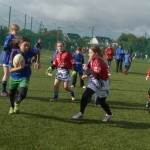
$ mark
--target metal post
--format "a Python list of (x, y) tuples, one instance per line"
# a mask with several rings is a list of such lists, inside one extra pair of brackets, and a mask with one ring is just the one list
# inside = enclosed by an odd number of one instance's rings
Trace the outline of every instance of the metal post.
[(42, 22), (41, 20), (40, 27), (40, 38), (41, 36), (41, 30), (42, 26)]
[(57, 30), (57, 43), (58, 41), (59, 35), (60, 25)]
[(31, 25), (30, 29), (32, 32), (32, 27), (33, 17), (31, 17)]
[(9, 8), (9, 17), (8, 28), (10, 27), (10, 23), (11, 15), (11, 5)]
[(25, 37), (26, 27), (26, 15), (25, 13), (25, 17), (24, 30), (24, 35)]
[(93, 39), (94, 29), (94, 25), (92, 28), (92, 37)]

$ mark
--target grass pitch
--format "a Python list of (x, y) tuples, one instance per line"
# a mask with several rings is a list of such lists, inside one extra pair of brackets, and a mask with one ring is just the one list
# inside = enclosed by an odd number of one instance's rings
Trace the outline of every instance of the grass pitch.
[[(80, 99), (84, 90), (84, 89), (79, 88), (79, 83), (75, 89), (77, 100), (74, 104), (71, 101), (70, 95), (63, 89), (61, 84), (59, 97), (61, 102), (50, 103), (49, 100), (53, 95), (53, 81), (54, 77), (51, 78), (46, 76), (45, 72), (49, 65), (51, 55), (49, 51), (42, 51), (41, 59), (42, 65), (42, 69), (38, 71), (33, 69), (27, 97), (20, 105), (21, 110), (20, 114), (8, 115), (9, 105), (8, 98), (0, 97), (0, 150), (28, 150), (32, 149), (39, 150), (95, 150), (99, 149), (100, 150), (148, 150), (150, 147), (150, 114), (147, 113), (147, 109), (144, 107), (147, 100), (147, 93), (149, 86), (149, 81), (145, 81), (145, 77), (149, 66), (149, 60), (134, 60), (128, 75), (126, 76), (122, 73), (115, 73), (115, 60), (112, 64), (110, 80), (111, 84), (111, 92), (107, 99), (107, 100), (114, 115), (113, 120), (107, 123), (103, 123), (102, 120), (105, 114), (102, 109), (94, 105), (93, 100), (86, 108), (84, 119), (78, 120), (72, 120), (71, 117), (79, 111), (80, 103)], [(2, 78), (2, 66), (0, 66), (0, 74)]]

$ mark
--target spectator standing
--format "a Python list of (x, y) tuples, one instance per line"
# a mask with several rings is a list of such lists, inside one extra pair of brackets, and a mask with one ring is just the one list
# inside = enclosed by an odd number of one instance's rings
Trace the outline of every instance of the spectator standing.
[(118, 72), (122, 72), (122, 65), (125, 53), (125, 51), (122, 45), (120, 44), (117, 50), (116, 51), (116, 70), (117, 74)]

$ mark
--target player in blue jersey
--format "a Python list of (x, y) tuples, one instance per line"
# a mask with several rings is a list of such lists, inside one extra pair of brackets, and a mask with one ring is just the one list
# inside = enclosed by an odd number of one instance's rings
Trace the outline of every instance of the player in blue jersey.
[(129, 54), (129, 50), (126, 50), (126, 53), (124, 59), (125, 70), (124, 73), (126, 75), (128, 75), (128, 71), (130, 67), (131, 63), (131, 55)]
[(4, 74), (2, 80), (2, 87), (1, 96), (8, 96), (8, 93), (6, 89), (9, 76), (9, 60), (11, 51), (13, 47), (12, 42), (12, 41), (15, 37), (16, 36), (18, 35), (19, 30), (19, 26), (16, 24), (12, 24), (10, 27), (10, 32), (8, 36), (6, 37), (3, 48), (1, 56), (1, 59), (3, 67)]
[[(9, 89), (10, 95), (9, 93), (10, 107), (9, 114), (18, 113), (19, 113), (19, 105), (22, 100), (25, 99), (25, 98), (27, 94), (29, 82), (31, 74), (31, 61), (32, 57), (36, 57), (36, 61), (34, 65), (35, 70), (40, 68), (40, 51), (37, 49), (30, 49), (30, 42), (28, 38), (24, 37), (20, 37), (15, 43), (16, 44), (14, 45), (19, 47), (17, 49), (13, 49), (11, 53), (9, 62), (10, 70), (9, 69), (10, 75)], [(20, 54), (24, 57), (24, 61), (20, 62), (18, 67), (14, 67), (13, 64), (13, 59), (16, 54)], [(16, 92), (19, 86), (20, 90), (19, 88), (19, 94), (17, 98), (15, 98)]]
[(84, 84), (84, 80), (82, 79), (83, 71), (82, 66), (84, 63), (84, 58), (82, 54), (81, 53), (81, 48), (77, 48), (76, 51), (75, 55), (74, 53), (74, 58), (76, 63), (75, 70), (77, 70), (72, 73), (76, 72), (75, 73), (75, 75), (72, 75), (73, 79), (71, 87), (75, 87), (76, 86), (77, 76), (77, 72), (79, 74), (80, 80), (80, 87), (85, 88)]
[(42, 40), (40, 39), (39, 38), (36, 44), (35, 43), (35, 48), (39, 49), (40, 51), (42, 48)]

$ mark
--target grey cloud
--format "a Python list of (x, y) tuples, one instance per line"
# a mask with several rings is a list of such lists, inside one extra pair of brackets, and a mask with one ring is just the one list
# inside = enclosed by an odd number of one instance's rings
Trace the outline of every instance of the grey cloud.
[(0, 2), (4, 3), (5, 4), (10, 5), (19, 11), (21, 11), (42, 20), (54, 20), (70, 22), (76, 22), (94, 25), (97, 32), (102, 32), (97, 28), (103, 28), (108, 27), (113, 31), (111, 32), (116, 32), (117, 27), (119, 32), (119, 28), (123, 30), (126, 29), (129, 31), (139, 34), (141, 33), (148, 32), (150, 35), (149, 25), (150, 27), (150, 19), (148, 18), (149, 14), (150, 6), (150, 1), (148, 0), (114, 0), (116, 1), (110, 0), (75, 0), (42, 0), (44, 1), (38, 0), (28, 0), (24, 1), (16, 0), (0, 0)]

